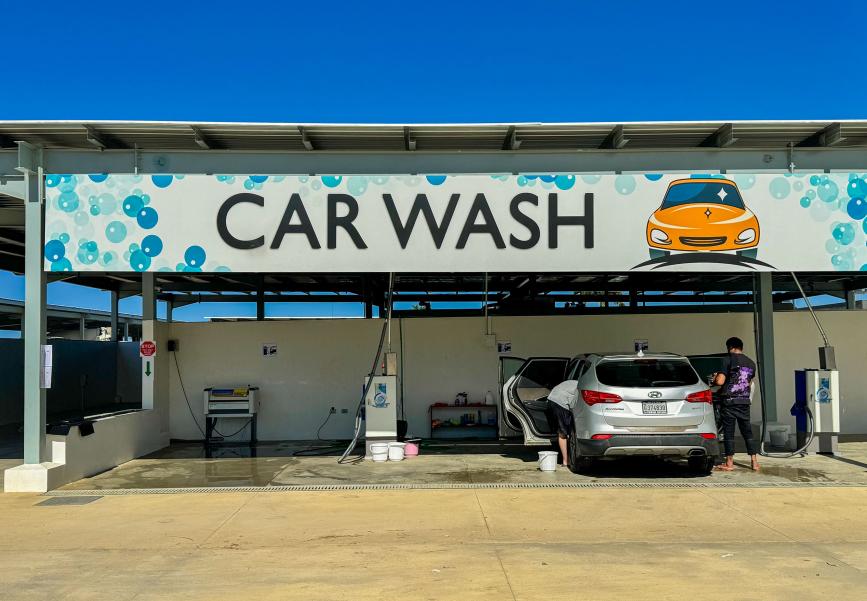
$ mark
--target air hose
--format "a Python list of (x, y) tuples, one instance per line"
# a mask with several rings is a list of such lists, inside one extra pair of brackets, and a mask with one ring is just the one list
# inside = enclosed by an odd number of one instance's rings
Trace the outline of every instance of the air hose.
[[(785, 459), (797, 456), (803, 456), (807, 454), (807, 450), (811, 445), (815, 437), (815, 426), (814, 417), (808, 405), (805, 408), (809, 436), (804, 445), (791, 453), (772, 453), (765, 450), (765, 442), (767, 434), (767, 409), (763, 373), (759, 371), (758, 376), (761, 398), (761, 406), (762, 422), (759, 454), (765, 457)], [(753, 306), (754, 336), (755, 344), (758, 354), (762, 357), (762, 345), (758, 327), (758, 315), (756, 310), (757, 302), (757, 292), (754, 285), (753, 294)], [(828, 341), (824, 331), (815, 313), (794, 272), (790, 272), (793, 278), (827, 346)]]
[(353, 437), (350, 443), (338, 461), (339, 464), (346, 463), (348, 457), (356, 447), (361, 431), (362, 416), (366, 398), (373, 380), (373, 377), (379, 365), (383, 346), (386, 337), (386, 333), (390, 327), (392, 309), (393, 273), (389, 273), (389, 282), (386, 319), (383, 324), (376, 352), (371, 369), (368, 374), (358, 406), (355, 417), (355, 427)]

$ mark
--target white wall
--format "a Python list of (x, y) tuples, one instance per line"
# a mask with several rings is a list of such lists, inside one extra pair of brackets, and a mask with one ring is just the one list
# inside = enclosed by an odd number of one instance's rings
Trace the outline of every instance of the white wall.
[[(192, 411), (203, 427), (202, 388), (247, 383), (260, 386), (259, 440), (311, 439), (332, 405), (339, 409), (322, 432), (322, 438), (350, 437), (354, 412), (361, 390), (362, 378), (370, 368), (382, 324), (381, 320), (308, 320), (171, 324), (169, 336), (180, 341), (177, 357)], [(515, 357), (538, 355), (569, 356), (582, 352), (632, 349), (633, 338), (648, 338), (652, 350), (694, 354), (723, 352), (724, 339), (735, 334), (745, 340), (747, 353), (754, 357), (752, 315), (748, 313), (723, 313), (719, 314), (525, 317), (498, 317), (491, 320), (498, 340), (511, 340)], [(391, 346), (398, 350), (401, 325), (404, 339), (403, 372), (406, 410), (410, 434), (429, 435), (428, 406), (435, 401), (451, 402), (456, 392), (467, 391), (472, 400), (482, 401), (487, 390), (497, 393), (498, 353), (485, 344), (483, 318), (412, 318), (394, 324)], [(819, 314), (835, 348), (841, 373), (844, 433), (867, 433), (867, 371), (867, 311), (827, 311)], [(779, 418), (787, 423), (793, 396), (793, 369), (818, 366), (817, 347), (822, 343), (808, 312), (776, 313), (775, 317)], [(170, 434), (175, 439), (201, 439), (181, 391), (174, 363), (169, 364)], [(261, 344), (276, 343), (279, 348), (277, 358), (262, 358)], [(217, 427), (226, 434), (235, 431), (243, 422), (227, 422)], [(161, 354), (161, 361), (168, 361), (168, 353)], [(349, 414), (338, 413), (342, 407), (349, 409)], [(236, 438), (247, 438), (246, 430)], [(758, 418), (758, 402), (753, 411)]]

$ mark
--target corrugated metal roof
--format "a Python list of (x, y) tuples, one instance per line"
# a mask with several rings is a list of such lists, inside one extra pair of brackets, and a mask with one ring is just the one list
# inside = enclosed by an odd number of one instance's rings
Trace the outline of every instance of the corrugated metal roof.
[(504, 150), (527, 151), (555, 151), (601, 149), (680, 149), (716, 147), (749, 149), (780, 148), (788, 145), (850, 147), (867, 146), (867, 120), (819, 121), (649, 122), (617, 123), (501, 123), (479, 124), (347, 124), (111, 121), (0, 121), (0, 148), (14, 146), (16, 141), (24, 141), (50, 148), (86, 149), (107, 148), (154, 150), (195, 150), (206, 149), (272, 151), (483, 151)]

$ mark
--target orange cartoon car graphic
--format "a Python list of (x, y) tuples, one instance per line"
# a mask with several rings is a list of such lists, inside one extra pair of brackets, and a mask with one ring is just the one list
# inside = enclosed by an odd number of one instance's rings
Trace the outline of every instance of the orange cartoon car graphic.
[(659, 257), (667, 255), (674, 251), (734, 251), (741, 255), (755, 258), (760, 235), (759, 224), (755, 215), (745, 205), (736, 184), (731, 180), (719, 178), (691, 178), (676, 180), (670, 183), (660, 207), (649, 217), (646, 231), (651, 257)]

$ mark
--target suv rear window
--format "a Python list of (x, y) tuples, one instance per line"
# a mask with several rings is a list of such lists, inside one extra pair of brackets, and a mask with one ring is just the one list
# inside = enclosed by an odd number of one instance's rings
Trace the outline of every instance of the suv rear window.
[(605, 385), (618, 387), (639, 388), (674, 387), (696, 384), (699, 380), (695, 371), (687, 361), (666, 359), (626, 359), (622, 360), (604, 360), (596, 365), (596, 375), (599, 382)]

